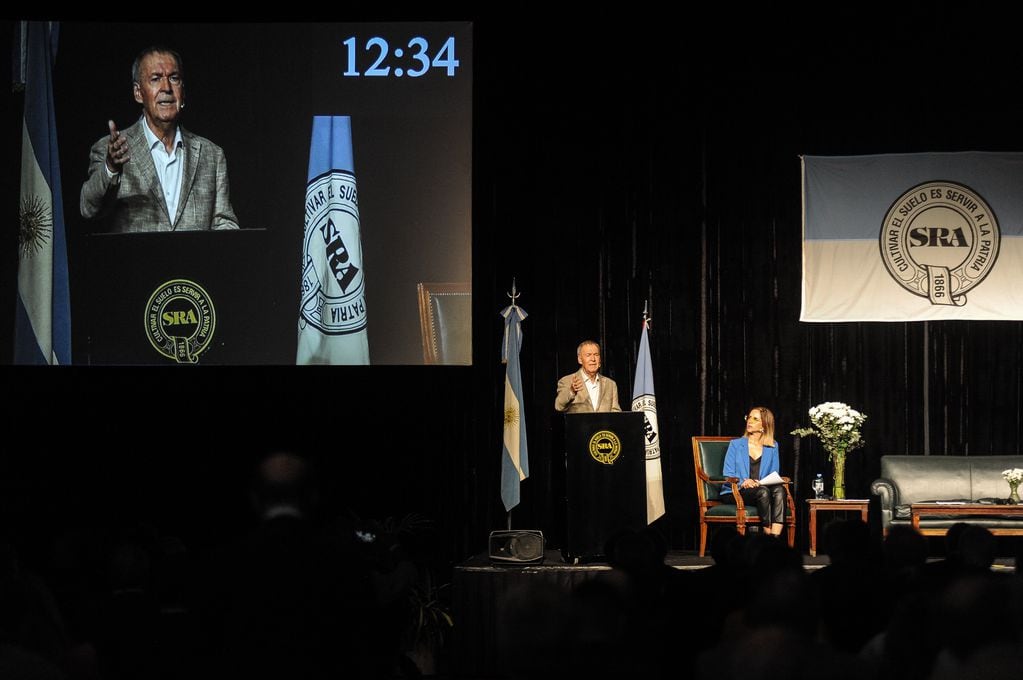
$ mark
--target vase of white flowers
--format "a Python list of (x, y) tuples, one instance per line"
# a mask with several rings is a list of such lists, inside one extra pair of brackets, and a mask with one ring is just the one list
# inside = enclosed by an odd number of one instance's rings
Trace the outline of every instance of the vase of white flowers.
[(811, 426), (797, 428), (790, 434), (801, 436), (817, 436), (828, 453), (829, 460), (833, 463), (833, 498), (838, 499), (845, 499), (845, 462), (847, 453), (864, 445), (860, 429), (867, 416), (841, 402), (825, 402), (809, 409)]
[(1023, 478), (1023, 469), (1017, 468), (1003, 470), (1002, 474), (1010, 486), (1010, 494), (1008, 500), (1010, 504), (1016, 505), (1020, 504), (1020, 498), (1018, 494), (1018, 488)]

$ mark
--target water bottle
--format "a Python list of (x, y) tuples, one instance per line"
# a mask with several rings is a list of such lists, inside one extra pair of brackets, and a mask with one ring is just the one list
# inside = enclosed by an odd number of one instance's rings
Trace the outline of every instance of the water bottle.
[(812, 485), (815, 496), (818, 500), (822, 498), (824, 489), (824, 483), (822, 473), (817, 473)]

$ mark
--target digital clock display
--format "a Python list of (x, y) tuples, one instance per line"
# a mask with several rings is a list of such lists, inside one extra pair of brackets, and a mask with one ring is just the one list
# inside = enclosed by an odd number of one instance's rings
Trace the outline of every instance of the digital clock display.
[(456, 40), (455, 36), (447, 36), (439, 47), (432, 46), (427, 38), (420, 36), (411, 37), (403, 45), (393, 45), (385, 37), (373, 36), (362, 41), (359, 37), (352, 36), (343, 41), (345, 48), (345, 67), (343, 73), (344, 77), (420, 77), (428, 74), (433, 70), (453, 78), (458, 72), (460, 61), (457, 56)]

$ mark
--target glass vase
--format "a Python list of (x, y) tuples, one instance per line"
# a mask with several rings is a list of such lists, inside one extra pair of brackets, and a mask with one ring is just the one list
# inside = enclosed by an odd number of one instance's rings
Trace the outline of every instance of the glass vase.
[(1020, 504), (1020, 499), (1018, 491), (1019, 482), (1009, 482), (1010, 490), (1010, 494), (1008, 499), (1008, 503), (1014, 505)]
[(831, 452), (831, 457), (833, 465), (833, 498), (836, 500), (842, 500), (846, 498), (845, 485), (845, 473), (846, 451), (843, 449), (837, 449)]

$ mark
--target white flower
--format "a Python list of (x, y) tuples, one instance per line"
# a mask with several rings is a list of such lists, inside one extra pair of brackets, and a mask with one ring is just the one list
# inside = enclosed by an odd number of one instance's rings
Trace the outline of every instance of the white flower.
[(811, 423), (811, 428), (799, 428), (791, 433), (803, 436), (817, 436), (829, 453), (839, 450), (849, 451), (861, 447), (864, 443), (859, 429), (868, 416), (842, 402), (825, 402), (812, 407), (808, 411)]
[(1003, 470), (1002, 474), (1006, 481), (1019, 484), (1023, 480), (1023, 469), (1017, 468)]

